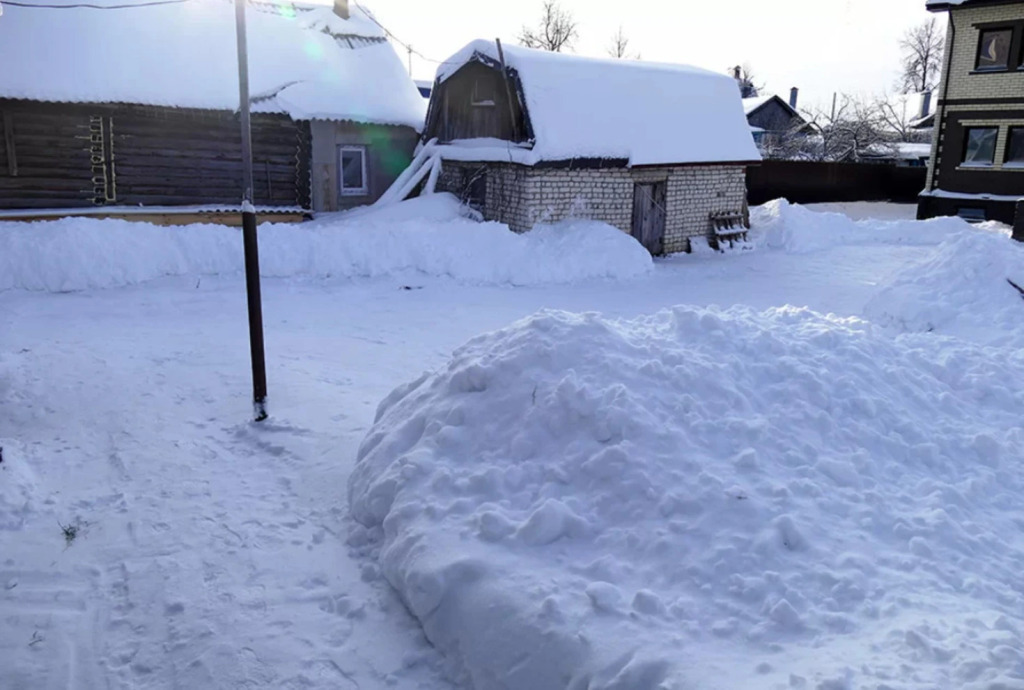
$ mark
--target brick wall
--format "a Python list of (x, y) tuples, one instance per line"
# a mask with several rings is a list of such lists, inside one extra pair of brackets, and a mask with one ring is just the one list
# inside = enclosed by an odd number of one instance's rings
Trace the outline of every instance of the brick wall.
[[(940, 92), (940, 101), (967, 99), (1003, 99), (1024, 96), (1024, 71), (974, 74), (981, 31), (974, 25), (1024, 20), (1024, 2), (1012, 4), (955, 9), (950, 12), (950, 20), (956, 31), (947, 30), (946, 59)], [(944, 145), (947, 138), (946, 124), (949, 116), (962, 112), (988, 111), (992, 114), (991, 124), (997, 124), (1002, 127), (997, 145), (996, 164), (992, 170), (1000, 171), (1010, 125), (1023, 124), (1018, 121), (1000, 120), (1000, 111), (1021, 110), (1021, 105), (994, 104), (948, 105), (942, 104), (938, 107), (936, 115), (936, 129), (926, 185), (926, 189), (945, 188), (956, 184), (950, 180), (943, 182), (941, 172), (943, 158), (960, 158), (962, 151), (947, 150)], [(1016, 170), (1007, 170), (1015, 176), (1024, 174)]]
[(973, 7), (952, 10), (951, 18), (955, 25), (955, 35), (946, 99), (1004, 98), (1024, 95), (1024, 72), (980, 74), (971, 74), (975, 68), (981, 31), (973, 25), (997, 22), (1024, 20), (1024, 3), (1004, 5)]
[(591, 169), (537, 168), (506, 164), (461, 163), (445, 161), (437, 189), (454, 193), (467, 201), (466, 185), (475, 172), (487, 170), (486, 206), (482, 209), (486, 219), (506, 223), (517, 233), (528, 230), (538, 223), (554, 222), (568, 218), (584, 218), (603, 221), (630, 234), (632, 223), (633, 192), (635, 183), (667, 181), (665, 253), (689, 251), (689, 238), (711, 235), (711, 213), (743, 211), (746, 205), (745, 166), (723, 165), (631, 169), (625, 168)]

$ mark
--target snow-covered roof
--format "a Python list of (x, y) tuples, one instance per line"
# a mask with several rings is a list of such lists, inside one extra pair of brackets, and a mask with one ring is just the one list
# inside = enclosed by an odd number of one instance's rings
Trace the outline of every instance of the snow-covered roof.
[(937, 11), (947, 10), (947, 9), (972, 2), (974, 0), (927, 0), (926, 6), (928, 10)]
[[(4, 5), (0, 25), (0, 98), (76, 103), (128, 103), (159, 106), (229, 110), (238, 109), (238, 80), (234, 7), (232, 0), (189, 0), (184, 3), (123, 9), (46, 9)], [(263, 3), (250, 0), (247, 17), (250, 87), (254, 111), (286, 113), (295, 119), (322, 119), (411, 126), (421, 131), (425, 112), (424, 102), (395, 52), (369, 14), (353, 3), (347, 21), (336, 15), (330, 5), (296, 4), (287, 0)], [(91, 0), (91, 4), (124, 4), (118, 0)]]
[(898, 158), (905, 160), (926, 159), (930, 157), (932, 145), (928, 143), (899, 142), (897, 145)]
[(771, 101), (776, 101), (793, 116), (797, 117), (801, 117), (798, 111), (794, 108), (784, 99), (776, 95), (769, 95), (746, 98), (742, 99), (743, 106), (745, 114), (749, 116)]
[[(503, 46), (506, 65), (518, 74), (535, 138), (531, 151), (517, 151), (516, 160), (525, 164), (580, 158), (624, 159), (635, 165), (755, 161), (761, 159), (750, 134), (735, 81), (731, 77), (695, 67), (628, 60), (596, 59), (529, 49), (517, 46)], [(500, 59), (495, 42), (479, 40), (469, 44), (441, 65), (437, 75), (442, 83), (467, 63), (482, 59), (493, 64)], [(476, 148), (477, 161), (490, 150), (499, 159), (509, 160), (509, 148), (502, 142), (499, 146)]]

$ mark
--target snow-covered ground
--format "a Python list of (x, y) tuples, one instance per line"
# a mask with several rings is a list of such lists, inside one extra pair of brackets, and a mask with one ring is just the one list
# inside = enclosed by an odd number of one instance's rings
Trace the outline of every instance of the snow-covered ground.
[[(272, 419), (250, 424), (245, 294), (232, 233), (167, 259), (130, 243), (133, 228), (163, 243), (155, 229), (114, 224), (34, 228), (58, 237), (47, 254), (22, 225), (0, 224), (0, 291), (0, 324), (0, 688), (449, 688), (473, 675), (477, 688), (562, 687), (573, 672), (580, 687), (646, 688), (678, 676), (707, 688), (732, 678), (745, 687), (1024, 687), (1021, 524), (1014, 494), (1024, 488), (1015, 460), (1024, 450), (1018, 419), (1024, 375), (1013, 318), (1022, 250), (995, 229), (972, 229), (957, 220), (861, 223), (777, 203), (756, 211), (752, 251), (642, 261), (623, 237), (601, 233), (590, 248), (583, 227), (547, 229), (547, 238), (505, 238), (500, 227), (476, 226), (513, 257), (504, 262), (468, 237), (451, 208), (420, 209), (385, 220), (357, 214), (318, 227), (265, 232), (264, 265), (280, 267), (263, 285)], [(587, 253), (564, 270), (515, 242), (556, 244), (577, 232), (559, 251)], [(401, 254), (410, 214), (439, 240)], [(352, 506), (366, 528), (349, 518), (348, 483), (365, 440)], [(391, 240), (358, 238), (359, 228), (389, 229)], [(965, 322), (955, 305), (982, 312)], [(882, 325), (845, 320), (868, 314)]]
[(911, 203), (861, 202), (831, 202), (829, 203), (806, 204), (806, 207), (818, 212), (835, 212), (844, 214), (854, 220), (916, 220), (917, 204)]

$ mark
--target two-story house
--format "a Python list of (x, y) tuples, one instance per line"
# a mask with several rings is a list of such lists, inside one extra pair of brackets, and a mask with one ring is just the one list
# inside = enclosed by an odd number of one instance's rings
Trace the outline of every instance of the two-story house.
[(944, 71), (935, 118), (935, 133), (926, 186), (920, 197), (918, 215), (921, 219), (943, 215), (957, 215), (972, 220), (997, 220), (1012, 224), (1017, 201), (1024, 197), (1024, 0), (927, 0), (928, 10), (949, 12), (949, 23)]

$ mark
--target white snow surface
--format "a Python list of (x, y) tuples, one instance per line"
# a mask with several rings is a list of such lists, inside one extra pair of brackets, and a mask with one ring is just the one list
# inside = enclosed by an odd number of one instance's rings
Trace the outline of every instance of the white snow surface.
[(961, 333), (982, 331), (996, 334), (987, 338), (979, 334), (974, 337), (991, 343), (1024, 348), (1024, 331), (1021, 327), (1024, 296), (1013, 284), (1024, 288), (1024, 245), (1011, 240), (1007, 230), (978, 231), (957, 234), (942, 243), (936, 250), (892, 276), (865, 308), (865, 315), (875, 322), (913, 332)]
[[(0, 688), (268, 688), (452, 690), (442, 671), (478, 687), (1022, 688), (1021, 324), (999, 274), (1016, 275), (1015, 247), (995, 231), (955, 220), (883, 222), (906, 209), (855, 205), (863, 223), (778, 202), (754, 211), (749, 249), (662, 258), (629, 279), (581, 279), (513, 289), (416, 269), (337, 279), (304, 273), (262, 281), (272, 419), (252, 425), (244, 282), (238, 271), (148, 279), (141, 285), (58, 293), (46, 289), (0, 289)], [(878, 294), (900, 287), (953, 304), (968, 291), (980, 316), (939, 321), (933, 333), (904, 333), (898, 322), (870, 325)], [(129, 285), (135, 264), (156, 261), (114, 233), (65, 233), (100, 286)], [(463, 220), (444, 199), (326, 217), (305, 229), (385, 229), (416, 221), (425, 230)], [(42, 242), (17, 246), (21, 259), (43, 265), (57, 291), (84, 276), (74, 250)], [(448, 658), (441, 657), (390, 589), (383, 568)], [(343, 497), (361, 445), (357, 477), (351, 481), (360, 517), (355, 524)], [(310, 239), (301, 231), (275, 247), (308, 256)], [(949, 279), (925, 284), (925, 262)], [(59, 525), (80, 528), (68, 545)]]
[(1004, 350), (998, 360), (983, 348), (919, 338), (895, 341), (862, 322), (788, 308), (767, 310), (680, 307), (630, 321), (546, 311), (468, 342), (439, 370), (393, 392), (381, 405), (349, 483), (353, 516), (367, 527), (384, 529), (381, 567), (437, 647), (458, 661), (475, 690), (544, 688), (635, 689), (665, 688), (816, 687), (1015, 687), (1024, 681), (1024, 591), (1017, 576), (1024, 564), (1019, 498), (1024, 481), (1017, 465), (1024, 448), (1019, 412), (1024, 402), (1024, 355)]
[[(759, 161), (760, 155), (752, 140), (735, 80), (727, 76), (696, 67), (629, 60), (598, 59), (503, 45), (505, 64), (519, 74), (536, 141), (530, 156), (516, 159), (526, 164), (576, 158), (627, 159), (632, 166), (681, 163)], [(494, 41), (474, 40), (443, 63), (436, 74), (442, 83), (464, 65), (483, 57), (494, 62), (500, 60)], [(509, 160), (505, 147), (474, 151), (479, 156), (492, 154), (496, 160)], [(444, 153), (455, 146), (439, 148)]]
[[(5, 5), (0, 27), (0, 63), (18, 68), (0, 70), (0, 97), (57, 102), (90, 103), (123, 103), (236, 111), (239, 105), (234, 0), (190, 0), (184, 3), (117, 10), (83, 8), (52, 10)], [(334, 14), (330, 5), (284, 2), (249, 4), (247, 14), (250, 91), (254, 111), (287, 113), (294, 119), (324, 119), (407, 126), (422, 130), (426, 106), (399, 58), (365, 10), (352, 2), (348, 21)], [(112, 0), (93, 0), (93, 4), (125, 4)]]
[[(840, 245), (881, 244), (933, 246), (958, 233), (971, 233), (971, 226), (964, 220), (953, 217), (941, 217), (925, 221), (893, 220), (891, 210), (881, 219), (870, 217), (872, 213), (863, 206), (856, 207), (862, 220), (855, 220), (841, 212), (829, 211), (821, 212), (780, 199), (751, 209), (751, 241), (759, 246), (791, 253), (807, 253), (821, 251)], [(999, 224), (987, 223), (986, 228), (997, 228)]]
[[(468, 284), (526, 285), (574, 282), (589, 278), (627, 278), (641, 276), (653, 269), (651, 257), (632, 237), (606, 224), (580, 219), (540, 226), (520, 235), (497, 223), (481, 223), (466, 217), (466, 211), (452, 195), (440, 194), (407, 201), (393, 207), (334, 214), (308, 224), (266, 224), (259, 228), (261, 274), (265, 277), (315, 277), (446, 276)], [(237, 275), (244, 269), (240, 230), (216, 225), (166, 227), (125, 221), (68, 218), (30, 223), (0, 222), (0, 289), (23, 289), (55, 292), (131, 285), (167, 276)]]

